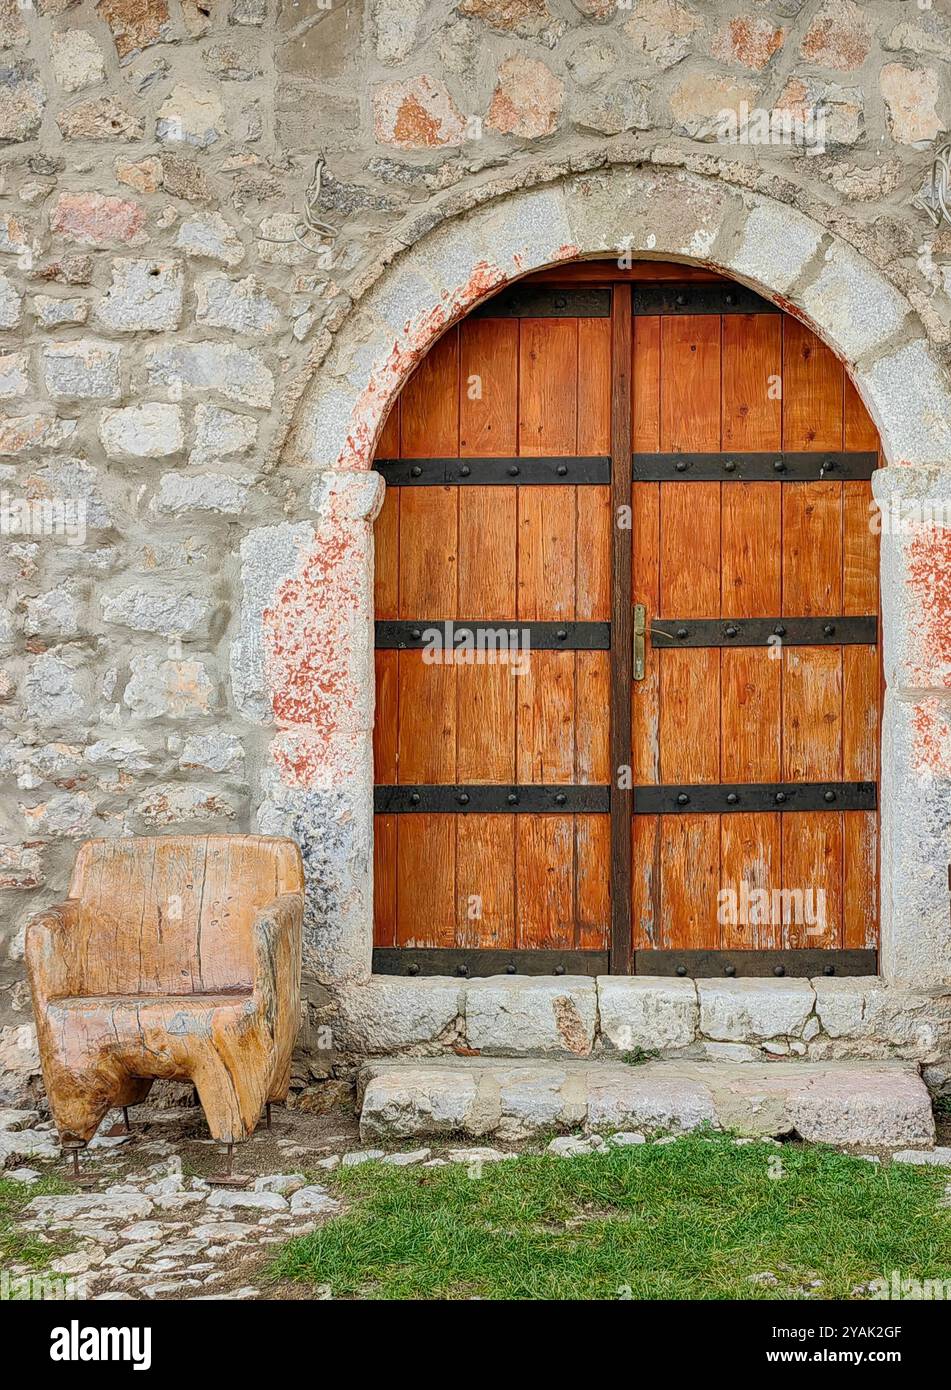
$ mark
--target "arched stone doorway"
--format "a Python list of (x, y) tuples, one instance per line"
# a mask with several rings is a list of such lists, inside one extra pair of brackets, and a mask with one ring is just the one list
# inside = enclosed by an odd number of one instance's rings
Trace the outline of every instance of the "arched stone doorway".
[[(360, 994), (365, 1013), (373, 990), (387, 1011), (399, 984), (403, 1019), (428, 1015), (428, 1006), (406, 1007), (412, 982), (381, 982), (353, 991), (369, 978), (372, 940), (371, 829), (372, 793), (372, 522), (381, 501), (381, 480), (370, 471), (375, 441), (389, 405), (415, 364), (446, 327), (506, 282), (561, 261), (622, 253), (705, 264), (748, 285), (804, 320), (841, 356), (879, 431), (888, 466), (876, 475), (876, 494), (887, 507), (893, 497), (939, 505), (951, 438), (951, 393), (908, 302), (870, 264), (834, 235), (784, 205), (682, 172), (615, 169), (509, 195), (445, 223), (401, 254), (353, 308), (300, 404), (284, 457), (298, 482), (299, 518), (251, 534), (242, 545), (243, 617), (233, 668), (236, 703), (246, 718), (267, 728), (258, 823), (265, 832), (294, 833), (304, 846), (311, 877), (311, 914), (306, 957), (311, 970), (345, 996)], [(940, 604), (948, 563), (945, 529), (883, 535), (882, 582), (886, 685), (882, 777), (882, 980), (890, 985), (940, 993), (951, 978), (951, 935), (948, 924), (949, 741), (943, 696), (951, 671)], [(850, 980), (844, 997), (854, 997), (859, 983)], [(443, 1011), (454, 1016), (451, 987)]]

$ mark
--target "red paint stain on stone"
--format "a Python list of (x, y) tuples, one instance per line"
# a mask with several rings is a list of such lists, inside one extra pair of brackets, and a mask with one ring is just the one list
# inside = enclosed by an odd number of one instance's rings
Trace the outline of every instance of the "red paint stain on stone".
[(386, 360), (359, 398), (353, 412), (353, 423), (346, 445), (337, 458), (335, 467), (340, 470), (367, 469), (371, 465), (377, 436), (392, 399), (440, 334), (467, 311), (507, 280), (501, 268), (482, 261), (474, 269), (464, 285), (453, 291), (444, 291), (439, 302), (424, 314), (404, 327), (402, 338), (395, 342)]
[(329, 767), (341, 768), (357, 746), (359, 735), (356, 713), (366, 695), (360, 691), (352, 659), (354, 615), (359, 614), (366, 602), (363, 548), (353, 540), (360, 535), (351, 517), (345, 514), (341, 495), (330, 495), (327, 515), (317, 532), (313, 546), (302, 554), (298, 571), (279, 584), (272, 604), (262, 612), (266, 683), (277, 728), (294, 731), (292, 737), (275, 739), (274, 756), (286, 785), (314, 786)]
[(951, 773), (951, 727), (943, 701), (937, 698), (923, 700), (915, 709), (912, 719), (913, 732), (912, 765), (914, 772), (945, 778)]
[(943, 669), (943, 684), (951, 685), (951, 531), (939, 526), (923, 526), (910, 537), (907, 550), (908, 580), (916, 601), (915, 607), (918, 615), (914, 634), (919, 653), (919, 666), (912, 677), (926, 687), (936, 685), (936, 673)]

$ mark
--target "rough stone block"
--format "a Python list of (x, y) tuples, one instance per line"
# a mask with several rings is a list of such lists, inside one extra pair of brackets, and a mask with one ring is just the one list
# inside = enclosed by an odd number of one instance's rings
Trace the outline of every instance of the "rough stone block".
[(501, 976), (473, 980), (467, 985), (465, 1001), (466, 1034), (469, 1045), (486, 1053), (514, 1056), (553, 1055), (582, 1057), (590, 1054), (593, 1044), (597, 1010), (597, 994), (594, 980), (582, 977), (518, 977)]
[(50, 396), (56, 399), (91, 399), (114, 400), (120, 396), (120, 348), (109, 344), (84, 339), (68, 342), (57, 342), (44, 346), (42, 355), (45, 383)]
[(914, 1068), (871, 1069), (867, 1068), (843, 1070), (828, 1067), (790, 1098), (790, 1115), (796, 1132), (806, 1141), (871, 1148), (932, 1147), (935, 1139), (935, 1124), (928, 1092)]
[(674, 978), (604, 976), (597, 979), (600, 1032), (605, 1048), (623, 1052), (636, 1050), (666, 1052), (686, 1048), (695, 1042), (699, 1018), (699, 1007), (696, 986), (691, 980)]
[(335, 994), (337, 1013), (332, 1023), (334, 1046), (342, 1052), (363, 1055), (383, 1054), (433, 1042), (453, 1030), (463, 1009), (464, 987), (456, 980), (437, 978), (372, 977), (366, 984), (341, 987)]
[(182, 451), (184, 444), (182, 413), (180, 406), (151, 402), (118, 409), (102, 411), (99, 421), (99, 437), (109, 457), (164, 458)]
[(648, 1064), (629, 1068), (624, 1072), (610, 1074), (600, 1080), (596, 1068), (589, 1072), (587, 1129), (602, 1132), (638, 1130), (648, 1132), (685, 1133), (705, 1125), (720, 1128), (710, 1091), (703, 1083), (688, 1076), (669, 1076)]
[(814, 1006), (815, 996), (808, 980), (791, 979), (743, 978), (726, 980), (702, 979), (697, 981), (700, 1009), (700, 1034), (713, 1040), (740, 1043), (786, 1036), (799, 1037)]
[(115, 331), (125, 332), (170, 330), (178, 327), (182, 313), (183, 275), (181, 263), (176, 261), (118, 259), (113, 261), (111, 286), (96, 307), (95, 317), (103, 326)]

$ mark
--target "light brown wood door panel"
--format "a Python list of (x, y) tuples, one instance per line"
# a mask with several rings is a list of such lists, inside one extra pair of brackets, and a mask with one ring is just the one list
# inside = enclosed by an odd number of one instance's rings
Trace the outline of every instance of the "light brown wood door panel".
[[(645, 676), (630, 685), (631, 866), (623, 891), (634, 952), (878, 948), (878, 811), (870, 810), (639, 812), (637, 789), (877, 781), (881, 691), (880, 650), (870, 643), (658, 647), (649, 630), (679, 620), (876, 617), (878, 610), (878, 542), (870, 520), (871, 482), (838, 479), (833, 472), (805, 480), (634, 481), (629, 522), (632, 600), (647, 610)], [(376, 619), (395, 623), (612, 624), (613, 527), (611, 486), (525, 483), (516, 473), (479, 484), (487, 460), (610, 457), (618, 368), (612, 360), (612, 321), (598, 314), (511, 317), (486, 314), (465, 320), (445, 334), (409, 379), (382, 432), (377, 455), (388, 460), (471, 460), (466, 485), (389, 486), (376, 527)], [(375, 946), (418, 949), (605, 952), (612, 947), (611, 816), (591, 812), (503, 813), (378, 813), (374, 854)], [(375, 781), (382, 787), (611, 787), (612, 650), (534, 650), (517, 666), (482, 660), (433, 662), (420, 650), (388, 647), (376, 651)], [(629, 374), (631, 447), (636, 455), (876, 452), (878, 435), (840, 361), (802, 324), (779, 312), (637, 312), (633, 318)], [(769, 898), (770, 912), (724, 919), (722, 891)], [(821, 893), (822, 920), (807, 920)], [(795, 895), (808, 894), (804, 921)]]

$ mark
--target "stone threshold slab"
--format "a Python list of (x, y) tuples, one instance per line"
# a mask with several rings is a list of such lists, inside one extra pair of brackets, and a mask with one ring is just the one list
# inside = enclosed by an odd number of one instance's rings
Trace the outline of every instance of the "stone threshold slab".
[(577, 1130), (599, 1133), (637, 1130), (648, 1135), (685, 1133), (706, 1126), (753, 1137), (793, 1137), (840, 1146), (885, 1149), (934, 1146), (935, 1126), (929, 1095), (915, 1064), (888, 1061), (872, 1062), (732, 1064), (717, 1062), (659, 1061), (638, 1065), (576, 1061), (518, 1061), (482, 1058), (401, 1059), (367, 1061), (359, 1074), (360, 1126), (362, 1140), (441, 1136), (486, 1137), (512, 1141), (549, 1133)]

